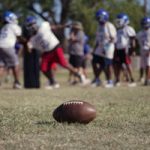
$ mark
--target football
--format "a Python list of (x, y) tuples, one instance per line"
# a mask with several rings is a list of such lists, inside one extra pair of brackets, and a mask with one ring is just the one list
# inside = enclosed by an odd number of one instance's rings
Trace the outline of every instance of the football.
[(53, 116), (56, 121), (60, 122), (75, 123), (79, 123), (86, 124), (90, 122), (95, 119), (96, 115), (96, 110), (94, 106), (87, 102), (83, 101), (75, 100), (71, 100), (73, 101), (69, 101), (65, 102), (57, 107), (53, 112)]

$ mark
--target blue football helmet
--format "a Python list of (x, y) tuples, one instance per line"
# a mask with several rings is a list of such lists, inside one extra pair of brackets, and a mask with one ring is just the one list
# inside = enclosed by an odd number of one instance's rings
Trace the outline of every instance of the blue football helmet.
[(31, 24), (36, 24), (37, 22), (37, 20), (35, 16), (27, 16), (26, 20), (25, 21), (25, 25), (28, 26), (33, 25)]
[(6, 11), (5, 13), (4, 11), (3, 17), (4, 21), (8, 23), (17, 24), (18, 24), (18, 18), (16, 14), (10, 11)]
[(27, 18), (25, 20), (25, 26), (28, 31), (34, 33), (36, 33), (39, 27), (37, 22), (37, 18), (34, 16), (27, 16)]
[(141, 19), (141, 26), (144, 28), (150, 28), (150, 17), (145, 17)]
[(116, 26), (119, 28), (123, 27), (129, 24), (130, 20), (129, 22), (129, 18), (128, 15), (124, 13), (121, 13), (117, 15), (116, 22)]
[(96, 17), (97, 21), (101, 24), (103, 24), (109, 20), (109, 16), (108, 12), (103, 9), (99, 9), (96, 13)]

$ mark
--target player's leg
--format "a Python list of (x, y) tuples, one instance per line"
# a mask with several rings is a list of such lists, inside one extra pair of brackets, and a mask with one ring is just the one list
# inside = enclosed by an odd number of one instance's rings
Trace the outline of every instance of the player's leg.
[(122, 50), (117, 50), (115, 51), (114, 60), (114, 70), (115, 82), (115, 86), (120, 86), (120, 76), (122, 69), (122, 62), (123, 64), (122, 58), (123, 60), (122, 55)]
[(107, 78), (107, 82), (105, 86), (106, 88), (110, 88), (114, 86), (114, 84), (112, 78), (113, 69), (112, 64), (113, 63), (112, 59), (105, 58), (106, 72)]
[(5, 66), (4, 62), (0, 59), (0, 86), (1, 86), (4, 75), (5, 70)]
[(150, 85), (150, 54), (147, 54), (145, 58), (146, 58), (145, 61), (146, 66), (145, 73), (145, 81), (144, 85)]
[(22, 87), (19, 80), (20, 76), (20, 71), (19, 60), (18, 56), (15, 52), (13, 53), (14, 52), (10, 53), (11, 57), (10, 62), (8, 64), (8, 69), (10, 67), (12, 69), (12, 73), (14, 78), (14, 83), (13, 88), (17, 89), (21, 89)]
[[(83, 56), (76, 55), (72, 56), (74, 57), (74, 64), (73, 65), (77, 73), (78, 72), (79, 74), (83, 74), (84, 76), (82, 66), (83, 60)], [(75, 79), (75, 84), (79, 82), (79, 80), (76, 76)]]
[(48, 84), (46, 84), (45, 89), (49, 89), (58, 88), (61, 86), (56, 82), (55, 75), (55, 71), (53, 69), (55, 61), (54, 62), (53, 56), (53, 52), (51, 53), (44, 53), (41, 58), (41, 70), (47, 79), (48, 80)]
[(88, 58), (89, 60), (88, 56), (84, 56), (82, 64), (83, 75), (84, 74), (87, 79), (88, 77), (88, 70), (87, 72), (88, 64)]
[(142, 82), (143, 82), (143, 81), (144, 77), (143, 79), (144, 75), (144, 69), (141, 67), (140, 66), (139, 73), (139, 81)]
[(3, 49), (2, 48), (1, 53), (3, 56), (5, 61), (8, 68), (12, 69), (12, 71), (14, 79), (13, 88), (19, 89), (22, 88), (22, 87), (19, 81), (20, 70), (19, 65), (19, 60), (17, 54), (16, 54), (14, 49)]
[(19, 83), (20, 73), (20, 69), (19, 65), (20, 64), (16, 65), (9, 68), (12, 68), (12, 72), (14, 77), (14, 83), (13, 88), (19, 89), (22, 88), (20, 82)]
[[(70, 55), (69, 59), (69, 63), (74, 67), (74, 71), (75, 69), (77, 73), (79, 70), (78, 71), (78, 66), (76, 64), (76, 56), (74, 55)], [(77, 82), (78, 84), (78, 79), (70, 70), (69, 72), (69, 80), (70, 84), (75, 85)]]
[(140, 63), (139, 76), (139, 80), (138, 81), (142, 83), (144, 83), (144, 70), (145, 72), (144, 65), (144, 58), (142, 54), (140, 57)]
[(59, 47), (55, 49), (54, 52), (53, 56), (54, 60), (58, 63), (63, 67), (67, 69), (68, 71), (72, 72), (75, 76), (79, 78), (80, 82), (84, 84), (87, 84), (87, 81), (85, 77), (82, 73), (77, 72), (72, 65), (68, 63), (68, 62), (64, 56), (63, 49), (60, 47)]
[(125, 61), (127, 71), (129, 78), (129, 84), (128, 85), (132, 87), (135, 86), (136, 86), (136, 84), (133, 76), (133, 72), (131, 64), (131, 59), (129, 55), (126, 55), (126, 63)]
[(100, 56), (94, 55), (93, 54), (92, 66), (94, 77), (93, 82), (92, 80), (92, 85), (93, 87), (98, 86), (100, 86), (101, 82), (100, 77), (101, 74), (104, 69), (105, 64), (104, 63), (104, 58)]
[(48, 81), (48, 83), (45, 88), (48, 89), (55, 88), (59, 88), (60, 86), (56, 80), (55, 78), (55, 74), (53, 70), (51, 69), (47, 70), (49, 71), (43, 72), (46, 77), (47, 77)]
[(128, 82), (130, 81), (129, 73), (128, 72), (126, 63), (123, 63), (122, 65), (122, 69), (121, 67), (122, 71), (121, 69), (123, 76), (123, 81)]

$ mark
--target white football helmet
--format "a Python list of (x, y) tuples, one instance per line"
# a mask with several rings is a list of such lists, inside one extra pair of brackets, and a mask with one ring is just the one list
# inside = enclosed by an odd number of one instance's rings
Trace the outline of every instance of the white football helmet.
[(6, 11), (5, 13), (4, 11), (3, 17), (4, 21), (8, 23), (17, 24), (18, 24), (18, 18), (16, 14), (10, 11)]
[(121, 14), (118, 14), (116, 19), (115, 22), (116, 22), (116, 26), (119, 28), (121, 28), (129, 24), (130, 20), (129, 22), (129, 18), (128, 15), (124, 13), (119, 13)]

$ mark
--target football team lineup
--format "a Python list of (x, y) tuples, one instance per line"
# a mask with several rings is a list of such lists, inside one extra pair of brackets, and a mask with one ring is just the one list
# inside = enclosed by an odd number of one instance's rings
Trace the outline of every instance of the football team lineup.
[[(0, 0), (0, 150), (150, 150), (150, 15), (150, 11), (147, 5), (149, 0), (143, 0), (143, 5), (141, 4), (142, 0), (104, 0), (100, 1), (70, 0), (34, 0), (30, 1), (24, 0)], [(58, 12), (58, 4), (62, 8), (59, 21), (55, 18)]]

